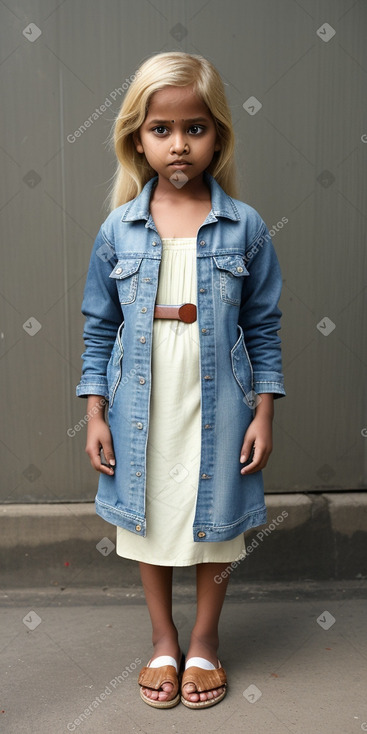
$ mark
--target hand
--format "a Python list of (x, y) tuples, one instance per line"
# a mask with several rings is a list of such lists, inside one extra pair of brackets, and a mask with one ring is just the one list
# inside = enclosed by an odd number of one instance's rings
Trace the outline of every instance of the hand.
[(268, 415), (256, 414), (246, 431), (241, 451), (240, 462), (243, 463), (248, 460), (253, 446), (254, 448), (254, 453), (252, 461), (246, 466), (241, 469), (241, 474), (247, 474), (254, 473), (262, 469), (266, 466), (269, 457), (272, 450), (272, 417)]
[(97, 471), (110, 475), (114, 475), (114, 469), (101, 464), (100, 451), (101, 446), (107, 461), (111, 464), (115, 465), (115, 458), (113, 449), (111, 432), (103, 417), (95, 416), (88, 421), (86, 452), (89, 456), (92, 467)]

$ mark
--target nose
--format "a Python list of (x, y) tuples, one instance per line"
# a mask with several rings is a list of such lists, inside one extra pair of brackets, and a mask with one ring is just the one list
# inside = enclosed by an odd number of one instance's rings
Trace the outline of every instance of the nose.
[(170, 152), (173, 153), (180, 154), (189, 148), (188, 143), (184, 134), (180, 132), (177, 132), (172, 135)]

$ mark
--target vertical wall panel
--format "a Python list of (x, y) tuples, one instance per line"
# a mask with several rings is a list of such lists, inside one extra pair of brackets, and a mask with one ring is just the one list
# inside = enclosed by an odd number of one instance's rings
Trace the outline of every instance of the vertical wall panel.
[[(284, 282), (281, 301), (283, 357), (287, 397), (275, 403), (274, 451), (265, 473), (266, 491), (309, 491), (322, 488), (343, 490), (366, 488), (367, 403), (366, 396), (366, 187), (367, 131), (366, 100), (366, 3), (349, 0), (246, 0), (174, 1), (164, 0), (51, 2), (18, 0), (0, 4), (1, 49), (0, 56), (1, 130), (0, 224), (2, 231), (2, 263), (0, 279), (2, 385), (0, 443), (2, 503), (93, 500), (98, 480), (85, 453), (86, 426), (71, 437), (66, 433), (85, 416), (86, 402), (75, 397), (75, 386), (80, 379), (83, 321), (80, 308), (91, 248), (100, 225), (108, 213), (104, 204), (116, 162), (106, 143), (122, 97), (114, 92), (148, 56), (159, 51), (180, 50), (206, 55), (216, 64), (225, 82), (237, 136), (237, 156), (241, 198), (257, 208), (274, 233), (273, 241), (281, 264)], [(111, 104), (76, 138), (75, 133), (107, 99)], [(246, 111), (248, 98), (255, 97), (262, 105), (254, 115)]]

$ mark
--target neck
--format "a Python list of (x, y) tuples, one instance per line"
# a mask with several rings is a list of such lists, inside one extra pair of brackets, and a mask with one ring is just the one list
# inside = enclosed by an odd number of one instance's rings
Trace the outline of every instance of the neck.
[(158, 181), (153, 191), (152, 200), (156, 201), (164, 197), (165, 201), (170, 200), (173, 205), (191, 201), (192, 200), (210, 200), (210, 190), (204, 179), (203, 173), (193, 179), (186, 182), (181, 188), (177, 188), (172, 182), (159, 176)]

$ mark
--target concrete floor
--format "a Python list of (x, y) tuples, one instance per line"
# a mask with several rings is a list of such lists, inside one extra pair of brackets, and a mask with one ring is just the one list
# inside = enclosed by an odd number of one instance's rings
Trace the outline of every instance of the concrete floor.
[[(150, 623), (140, 587), (120, 589), (100, 588), (62, 590), (55, 588), (2, 590), (1, 667), (2, 672), (0, 730), (7, 734), (64, 734), (70, 730), (85, 734), (189, 734), (200, 731), (260, 734), (357, 734), (367, 730), (367, 603), (367, 581), (356, 581), (233, 585), (229, 587), (221, 619), (220, 659), (227, 672), (229, 684), (226, 698), (215, 707), (202, 711), (192, 711), (181, 705), (171, 710), (155, 710), (140, 701), (137, 682), (138, 671), (150, 657)], [(195, 612), (194, 588), (180, 586), (175, 590), (174, 615), (182, 646), (186, 649)]]

